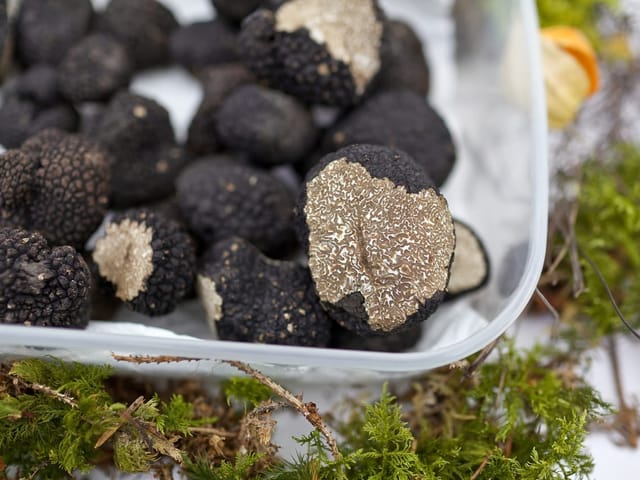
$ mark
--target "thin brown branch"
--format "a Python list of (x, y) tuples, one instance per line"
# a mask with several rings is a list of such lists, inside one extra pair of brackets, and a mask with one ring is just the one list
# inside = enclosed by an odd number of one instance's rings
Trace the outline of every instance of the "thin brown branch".
[(193, 357), (172, 356), (162, 355), (158, 356), (140, 355), (120, 355), (112, 352), (111, 356), (114, 360), (124, 362), (139, 364), (149, 364), (154, 363), (158, 364), (163, 363), (170, 363), (185, 362), (207, 360), (203, 358)]
[(476, 480), (480, 475), (488, 463), (491, 454), (487, 454), (489, 455), (486, 455), (481, 463), (470, 478), (470, 480)]
[(465, 372), (462, 378), (461, 377), (461, 382), (469, 379), (475, 372), (486, 360), (501, 340), (503, 335), (501, 335), (489, 344), (483, 349), (475, 360), (467, 367)]
[(189, 427), (187, 431), (194, 433), (198, 433), (216, 435), (220, 437), (229, 438), (235, 437), (238, 434), (220, 429), (208, 427)]
[(60, 392), (48, 386), (36, 383), (26, 383), (27, 386), (33, 390), (43, 393), (48, 396), (68, 405), (72, 408), (77, 408), (78, 404), (76, 400), (70, 396), (66, 394)]
[(638, 413), (637, 409), (629, 406), (625, 399), (625, 394), (620, 371), (619, 358), (616, 340), (614, 336), (609, 336), (607, 344), (607, 350), (611, 363), (617, 398), (618, 396), (618, 411), (616, 415), (617, 423), (622, 434), (627, 444), (633, 448), (637, 448), (638, 444)]
[(237, 361), (226, 361), (224, 362), (249, 375), (262, 384), (268, 387), (278, 396), (287, 402), (290, 406), (296, 410), (315, 428), (323, 435), (331, 452), (333, 457), (337, 460), (341, 457), (335, 438), (322, 419), (318, 412), (317, 407), (314, 402), (304, 402), (270, 378), (245, 363)]

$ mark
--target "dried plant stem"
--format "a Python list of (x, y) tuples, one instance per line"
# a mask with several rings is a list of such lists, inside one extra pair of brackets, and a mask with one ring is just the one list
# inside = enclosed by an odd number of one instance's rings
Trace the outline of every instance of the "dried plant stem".
[(337, 442), (317, 411), (317, 406), (312, 402), (304, 402), (273, 380), (257, 370), (242, 362), (236, 361), (226, 361), (224, 362), (249, 375), (256, 380), (269, 388), (278, 396), (287, 402), (290, 406), (296, 410), (315, 428), (323, 435), (331, 452), (334, 459), (338, 460), (341, 456), (337, 446)]
[(616, 392), (618, 399), (618, 407), (617, 420), (622, 434), (627, 444), (633, 448), (637, 448), (638, 444), (638, 412), (635, 408), (631, 407), (626, 403), (624, 389), (621, 376), (616, 338), (613, 335), (607, 338), (607, 351), (611, 362)]
[(486, 360), (498, 344), (502, 338), (502, 335), (493, 341), (483, 349), (475, 360), (467, 367), (465, 372), (462, 378), (461, 377), (461, 382), (466, 380), (470, 378), (474, 373)]
[(74, 399), (68, 395), (59, 392), (45, 385), (40, 384), (36, 383), (27, 383), (26, 386), (35, 391), (38, 391), (44, 394), (62, 402), (68, 405), (72, 408), (77, 408), (78, 404), (75, 399)]
[(470, 480), (476, 480), (480, 475), (488, 463), (490, 455), (486, 455), (481, 463), (470, 478)]

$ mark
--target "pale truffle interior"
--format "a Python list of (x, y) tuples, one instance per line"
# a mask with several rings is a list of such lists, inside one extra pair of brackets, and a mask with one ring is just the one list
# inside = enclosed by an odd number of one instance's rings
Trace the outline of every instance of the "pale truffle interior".
[(453, 294), (473, 289), (483, 282), (487, 274), (487, 262), (484, 251), (476, 235), (466, 226), (459, 222), (455, 221), (454, 224), (456, 236), (456, 244), (454, 258), (452, 265), (448, 291)]
[(210, 329), (214, 332), (216, 331), (216, 322), (222, 318), (223, 313), (222, 309), (223, 301), (222, 297), (217, 293), (215, 283), (210, 278), (198, 274), (196, 286), (199, 298), (205, 310)]
[(325, 45), (332, 57), (345, 63), (349, 68), (354, 79), (357, 93), (362, 94), (371, 80), (377, 73), (380, 68), (380, 48), (383, 29), (383, 25), (377, 17), (373, 0), (348, 0), (343, 1), (327, 0), (291, 0), (280, 7), (276, 14), (276, 30), (291, 32), (304, 28), (308, 30), (312, 39), (319, 44)]
[(350, 294), (359, 293), (363, 296), (370, 328), (380, 331), (390, 331), (404, 323), (409, 316), (417, 312), (419, 305), (447, 288), (451, 258), (455, 244), (453, 222), (445, 199), (433, 189), (426, 189), (414, 194), (386, 179), (375, 178), (361, 165), (342, 158), (331, 163), (307, 184), (307, 199), (304, 211), (309, 231), (309, 265), (320, 299), (335, 304)]
[(116, 296), (124, 301), (129, 301), (134, 299), (142, 292), (146, 290), (146, 282), (153, 271), (153, 253), (152, 244), (153, 230), (144, 224), (126, 219), (119, 223), (109, 223), (106, 227), (106, 235), (98, 240), (92, 257), (98, 266), (101, 275), (116, 286)]

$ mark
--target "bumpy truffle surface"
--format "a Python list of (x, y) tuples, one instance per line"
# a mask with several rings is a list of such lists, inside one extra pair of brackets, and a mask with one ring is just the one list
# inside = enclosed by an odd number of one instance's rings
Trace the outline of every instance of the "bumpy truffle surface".
[(423, 49), (423, 43), (408, 23), (397, 20), (390, 20), (385, 23), (384, 35), (381, 52), (382, 64), (379, 75), (376, 81), (376, 87), (378, 91), (401, 90), (410, 90), (425, 97), (428, 93), (430, 86), (430, 70)]
[(61, 93), (70, 101), (76, 103), (84, 101), (99, 101), (108, 99), (116, 90), (127, 85), (133, 73), (133, 64), (124, 46), (112, 37), (102, 34), (95, 34), (87, 37), (71, 48), (61, 62), (58, 68), (58, 82)]
[(429, 106), (424, 97), (409, 91), (391, 91), (375, 95), (337, 124), (327, 135), (324, 142), (325, 151), (332, 151), (347, 145), (362, 143), (377, 144), (404, 150), (424, 169), (439, 187), (443, 184), (454, 166), (456, 155), (455, 147), (450, 133), (444, 121), (433, 108)]
[(312, 148), (317, 135), (311, 115), (302, 104), (292, 97), (280, 92), (255, 85), (246, 85), (235, 90), (224, 102), (217, 114), (217, 131), (221, 142), (229, 148), (248, 153), (255, 162), (270, 165), (294, 163)]
[(490, 266), (487, 252), (477, 233), (467, 224), (459, 220), (454, 220), (454, 225), (456, 236), (456, 244), (450, 279), (447, 292), (447, 298), (449, 299), (478, 290), (486, 284), (489, 278)]
[(211, 260), (203, 266), (198, 275), (197, 290), (207, 313), (208, 322), (223, 340), (306, 346), (326, 346), (329, 340), (331, 322), (319, 304), (307, 269), (295, 263), (271, 260), (261, 254), (255, 247), (239, 238), (230, 238), (215, 245), (207, 256)]
[(113, 284), (116, 289), (116, 296), (125, 302), (129, 308), (139, 313), (154, 316), (170, 313), (192, 288), (195, 275), (195, 249), (192, 240), (179, 224), (147, 209), (135, 209), (115, 216), (107, 223), (104, 236), (98, 240), (92, 257), (98, 266), (100, 275)]
[(447, 203), (420, 168), (403, 152), (373, 145), (355, 145), (326, 156), (310, 171), (299, 207), (299, 230), (309, 256), (309, 265), (318, 295), (329, 313), (344, 327), (361, 335), (391, 333), (418, 323), (433, 313), (443, 298), (446, 290), (455, 242), (453, 223)]
[(110, 177), (111, 173), (108, 156), (99, 146), (79, 135), (69, 134), (56, 130), (46, 130), (24, 142), (20, 152), (11, 151), (3, 154), (0, 164), (0, 214), (6, 218), (12, 217), (14, 223), (39, 232), (53, 245), (70, 245), (76, 248), (82, 248), (89, 237), (100, 224), (105, 214), (108, 203)]
[(239, 41), (243, 56), (249, 65), (260, 78), (270, 81), (276, 87), (311, 103), (347, 106), (357, 102), (367, 90), (380, 68), (380, 48), (383, 29), (382, 14), (374, 0), (352, 0), (348, 2), (339, 2), (331, 0), (289, 0), (274, 11), (260, 9), (244, 20)]
[(81, 328), (87, 326), (88, 318), (90, 275), (88, 268), (82, 257), (71, 246), (65, 246), (50, 248), (45, 240), (40, 234), (20, 229), (4, 228), (0, 227), (0, 323)]
[(24, 0), (21, 4), (16, 23), (16, 47), (19, 58), (27, 65), (33, 65), (39, 63), (57, 65), (66, 53), (89, 29), (93, 13), (92, 6), (90, 0)]
[(212, 0), (212, 3), (217, 13), (228, 20), (235, 22), (239, 22), (260, 6), (263, 2), (263, 0)]
[(244, 238), (264, 250), (270, 252), (287, 243), (292, 233), (293, 201), (285, 185), (268, 173), (253, 167), (213, 156), (204, 158), (190, 165), (182, 173), (176, 183), (178, 201), (183, 214), (193, 231), (206, 242), (212, 243), (233, 235)]
[(255, 79), (248, 69), (239, 63), (231, 63), (208, 67), (202, 70), (199, 75), (204, 91), (203, 99), (189, 126), (187, 143), (187, 147), (190, 152), (197, 155), (204, 155), (218, 151), (220, 147), (220, 143), (216, 131), (217, 112), (225, 99), (233, 90), (248, 83), (253, 83)]
[(210, 21), (198, 22), (183, 27), (173, 32), (170, 41), (170, 48), (172, 59), (188, 69), (197, 70), (209, 65), (229, 63), (239, 61), (237, 42), (237, 33), (235, 29), (219, 19)]
[(63, 100), (58, 89), (56, 68), (46, 64), (39, 64), (28, 69), (14, 79), (15, 87), (15, 95), (20, 98), (26, 100), (30, 100), (40, 107), (46, 107), (58, 104)]
[(169, 39), (172, 31), (178, 28), (178, 24), (171, 11), (156, 0), (111, 0), (101, 17), (100, 26), (101, 30), (111, 34), (124, 44), (139, 70), (166, 63), (170, 60), (169, 45)]

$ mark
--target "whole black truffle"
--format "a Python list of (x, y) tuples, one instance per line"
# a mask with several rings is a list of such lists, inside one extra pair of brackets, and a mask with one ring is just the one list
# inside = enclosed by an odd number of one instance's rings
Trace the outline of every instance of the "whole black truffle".
[(88, 320), (90, 276), (88, 268), (81, 255), (69, 246), (49, 247), (45, 239), (38, 233), (17, 229), (0, 227), (0, 323), (81, 328), (86, 327)]
[(178, 29), (178, 23), (170, 10), (156, 0), (111, 0), (102, 15), (100, 21), (100, 30), (109, 33), (124, 44), (135, 63), (137, 69), (143, 69), (167, 63), (170, 59), (169, 46), (169, 38), (173, 30)]
[(361, 335), (393, 333), (424, 320), (435, 311), (445, 295), (455, 243), (454, 227), (447, 203), (430, 180), (408, 155), (401, 151), (373, 145), (354, 145), (325, 156), (309, 173), (298, 209), (298, 231), (309, 257), (309, 266), (319, 298), (329, 313), (340, 325)]
[(271, 252), (288, 243), (292, 234), (293, 200), (286, 187), (277, 179), (265, 171), (224, 158), (213, 156), (202, 159), (188, 166), (178, 178), (176, 183), (178, 203), (191, 228), (197, 235), (210, 244), (230, 236), (239, 236), (251, 242), (267, 252)]
[(275, 87), (311, 103), (346, 106), (356, 103), (366, 92), (380, 69), (381, 62), (380, 49), (383, 30), (383, 18), (375, 0), (352, 0), (348, 1), (318, 0), (289, 0), (274, 10), (259, 9), (244, 20), (239, 40), (241, 53), (246, 62), (259, 78), (268, 81)]
[(8, 151), (0, 157), (0, 217), (11, 219), (11, 223), (40, 232), (53, 245), (69, 245), (80, 249), (100, 224), (105, 214), (108, 203), (110, 177), (111, 173), (108, 156), (99, 146), (78, 134), (69, 134), (56, 130), (45, 130), (24, 143), (19, 151)]
[(9, 66), (12, 55), (14, 42), (12, 24), (9, 18), (8, 4), (8, 0), (0, 0), (0, 80), (6, 74)]
[(335, 348), (351, 350), (377, 351), (382, 352), (397, 353), (406, 351), (416, 346), (421, 339), (422, 331), (422, 324), (417, 324), (399, 332), (387, 335), (361, 336), (336, 324), (332, 332), (331, 346)]
[(190, 152), (196, 155), (204, 155), (218, 151), (221, 147), (216, 131), (217, 112), (225, 99), (233, 90), (245, 84), (254, 82), (255, 78), (247, 68), (237, 63), (231, 63), (207, 67), (200, 72), (199, 77), (203, 87), (204, 93), (202, 101), (191, 122), (188, 132), (187, 147)]
[(447, 293), (447, 299), (452, 299), (464, 294), (473, 292), (485, 286), (489, 278), (490, 266), (487, 252), (477, 233), (467, 224), (459, 220), (454, 220), (454, 225), (456, 237), (456, 243), (453, 262), (451, 268), (451, 273)]
[(307, 109), (294, 98), (281, 92), (256, 85), (246, 85), (233, 91), (221, 106), (217, 114), (217, 131), (220, 141), (229, 148), (248, 153), (255, 162), (267, 165), (294, 163), (302, 158), (314, 145), (317, 135), (313, 120)]
[(351, 144), (366, 143), (382, 145), (403, 150), (411, 156), (428, 174), (439, 187), (443, 184), (453, 168), (456, 157), (456, 150), (450, 133), (444, 121), (422, 96), (410, 91), (392, 91), (377, 94), (338, 123), (328, 133), (324, 142), (324, 151), (332, 151)]
[(173, 32), (170, 39), (170, 49), (173, 60), (188, 69), (197, 70), (209, 65), (235, 62), (239, 60), (236, 30), (221, 20), (217, 19), (209, 21), (198, 22), (184, 26)]
[(135, 209), (116, 215), (106, 224), (104, 236), (97, 240), (92, 259), (98, 264), (100, 275), (115, 286), (117, 297), (122, 300), (134, 311), (151, 316), (169, 314), (193, 287), (196, 265), (194, 244), (189, 236), (179, 224), (147, 209)]
[(58, 67), (58, 83), (61, 93), (70, 101), (76, 103), (87, 101), (99, 101), (106, 100), (119, 89), (127, 85), (133, 73), (133, 64), (124, 46), (112, 37), (102, 34), (93, 34), (83, 39), (68, 51)]
[(31, 101), (41, 108), (52, 106), (61, 103), (63, 99), (58, 88), (56, 68), (46, 64), (40, 64), (31, 67), (12, 79), (11, 83), (16, 86), (7, 86), (10, 94), (22, 99)]
[(422, 41), (408, 23), (398, 20), (390, 20), (385, 23), (384, 34), (381, 52), (382, 64), (379, 75), (376, 81), (376, 87), (378, 91), (401, 90), (410, 90), (425, 97), (428, 93), (430, 86), (430, 70), (423, 49)]
[(91, 0), (22, 0), (16, 23), (16, 48), (18, 56), (24, 64), (29, 65), (44, 63), (55, 65), (59, 63), (70, 48), (85, 35), (89, 29), (93, 14)]
[(211, 328), (224, 340), (305, 346), (326, 346), (329, 341), (331, 322), (319, 304), (307, 269), (293, 262), (278, 261), (267, 258), (249, 243), (239, 238), (230, 238), (215, 245), (207, 256), (211, 260), (199, 270), (197, 282), (198, 293), (205, 308)]
[(221, 16), (230, 21), (239, 23), (248, 15), (259, 7), (263, 2), (263, 0), (212, 0), (212, 3), (217, 13)]

